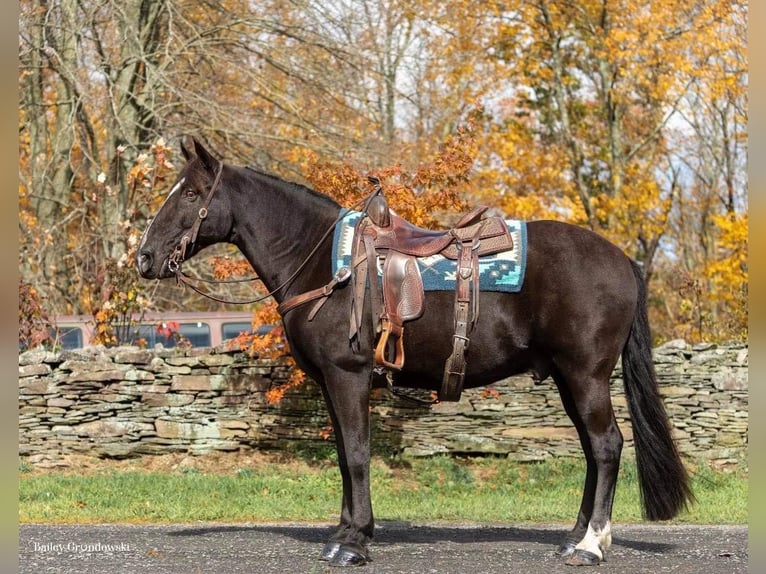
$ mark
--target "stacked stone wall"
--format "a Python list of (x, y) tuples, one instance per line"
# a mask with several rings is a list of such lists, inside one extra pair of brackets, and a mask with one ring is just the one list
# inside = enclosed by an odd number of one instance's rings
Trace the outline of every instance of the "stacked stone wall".
[[(219, 451), (327, 449), (329, 419), (317, 385), (313, 381), (288, 392), (280, 403), (271, 406), (266, 399), (268, 389), (286, 382), (291, 371), (283, 363), (250, 358), (245, 354), (222, 349), (160, 350), (90, 348), (66, 352), (31, 351), (19, 355), (19, 454), (32, 462), (53, 461), (69, 453), (115, 458), (178, 452), (197, 454)], [(503, 455), (520, 460), (537, 460), (555, 456), (582, 456), (576, 434), (562, 408), (555, 385), (549, 379), (539, 384), (527, 375), (508, 378), (490, 388), (465, 391), (459, 403), (441, 403), (428, 409), (375, 390), (372, 407), (373, 447), (376, 453), (426, 456), (438, 453)], [(745, 459), (748, 439), (748, 347), (744, 344), (688, 346), (684, 341), (673, 341), (654, 350), (659, 383), (681, 452), (688, 457), (733, 462)], [(612, 376), (612, 399), (628, 452), (632, 447), (632, 436), (619, 367)]]

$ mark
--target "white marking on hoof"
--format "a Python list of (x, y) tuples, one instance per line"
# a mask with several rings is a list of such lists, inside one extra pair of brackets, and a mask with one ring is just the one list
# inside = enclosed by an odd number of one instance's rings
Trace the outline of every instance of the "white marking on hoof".
[(601, 561), (604, 557), (604, 551), (608, 549), (611, 545), (611, 527), (608, 520), (603, 529), (599, 530), (594, 529), (590, 523), (586, 534), (582, 540), (577, 544), (576, 549), (590, 552), (598, 556)]

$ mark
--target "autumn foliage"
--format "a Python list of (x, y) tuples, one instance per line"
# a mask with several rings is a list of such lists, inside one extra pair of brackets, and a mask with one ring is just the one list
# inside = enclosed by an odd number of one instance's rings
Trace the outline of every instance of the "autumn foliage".
[[(445, 218), (450, 218), (468, 205), (458, 192), (458, 184), (467, 182), (473, 161), (472, 154), (473, 139), (470, 125), (459, 129), (429, 161), (409, 173), (400, 165), (380, 169), (370, 173), (381, 180), (386, 198), (392, 208), (408, 220), (425, 227), (439, 227)], [(289, 354), (289, 345), (285, 338), (280, 317), (276, 310), (276, 304), (272, 302), (260, 307), (254, 314), (253, 325), (274, 325), (266, 334), (241, 335), (231, 344), (261, 358), (285, 360), (291, 368), (291, 376), (287, 383), (271, 388), (265, 395), (270, 404), (279, 402), (288, 390), (301, 384), (305, 379), (305, 373), (297, 367)], [(334, 198), (343, 205), (358, 205), (372, 190), (365, 174), (347, 163), (320, 163), (315, 159), (316, 163), (305, 163), (306, 175), (313, 188)], [(230, 260), (217, 258), (214, 263), (216, 277), (225, 278), (251, 273), (249, 266), (235, 266)]]
[[(25, 340), (37, 341), (33, 322), (65, 313), (90, 313), (100, 326), (100, 343), (114, 343), (114, 327), (146, 310), (229, 308), (172, 285), (138, 281), (131, 258), (147, 219), (158, 209), (180, 166), (176, 138), (189, 132), (205, 140), (225, 162), (248, 164), (306, 184), (349, 207), (370, 191), (367, 175), (379, 176), (393, 209), (420, 226), (446, 227), (463, 211), (482, 203), (509, 217), (558, 219), (587, 227), (608, 238), (643, 265), (650, 287), (650, 317), (656, 342), (679, 337), (695, 342), (747, 338), (748, 256), (747, 229), (747, 3), (736, 0), (532, 2), (363, 0), (350, 4), (323, 0), (201, 3), (188, 0), (126, 0), (120, 3), (75, 0), (21, 1), (19, 45), (19, 165), (20, 303), (27, 301)], [(252, 271), (232, 247), (219, 246), (186, 263), (185, 270), (207, 278), (243, 277)], [(258, 341), (241, 342), (255, 354), (288, 354), (273, 305), (255, 309), (255, 322), (278, 326)], [(252, 297), (251, 284), (210, 287), (228, 300)]]

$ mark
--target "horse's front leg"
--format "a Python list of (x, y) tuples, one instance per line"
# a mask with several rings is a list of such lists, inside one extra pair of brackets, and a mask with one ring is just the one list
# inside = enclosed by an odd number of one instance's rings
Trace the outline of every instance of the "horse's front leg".
[(325, 373), (323, 391), (334, 429), (343, 489), (343, 498), (339, 528), (324, 548), (320, 558), (338, 566), (359, 565), (370, 561), (367, 547), (373, 536), (374, 524), (370, 492), (370, 466), (369, 373), (349, 373), (336, 368), (333, 373)]

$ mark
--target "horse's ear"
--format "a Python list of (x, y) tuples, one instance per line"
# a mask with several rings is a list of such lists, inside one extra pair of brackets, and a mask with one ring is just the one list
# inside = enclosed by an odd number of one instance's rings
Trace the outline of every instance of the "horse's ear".
[(185, 136), (181, 138), (180, 145), (182, 154), (187, 162), (196, 155), (194, 150), (194, 146), (195, 140), (190, 136)]
[(214, 172), (218, 167), (219, 162), (196, 138), (192, 138), (194, 145), (194, 149), (197, 156), (202, 162), (209, 171)]

